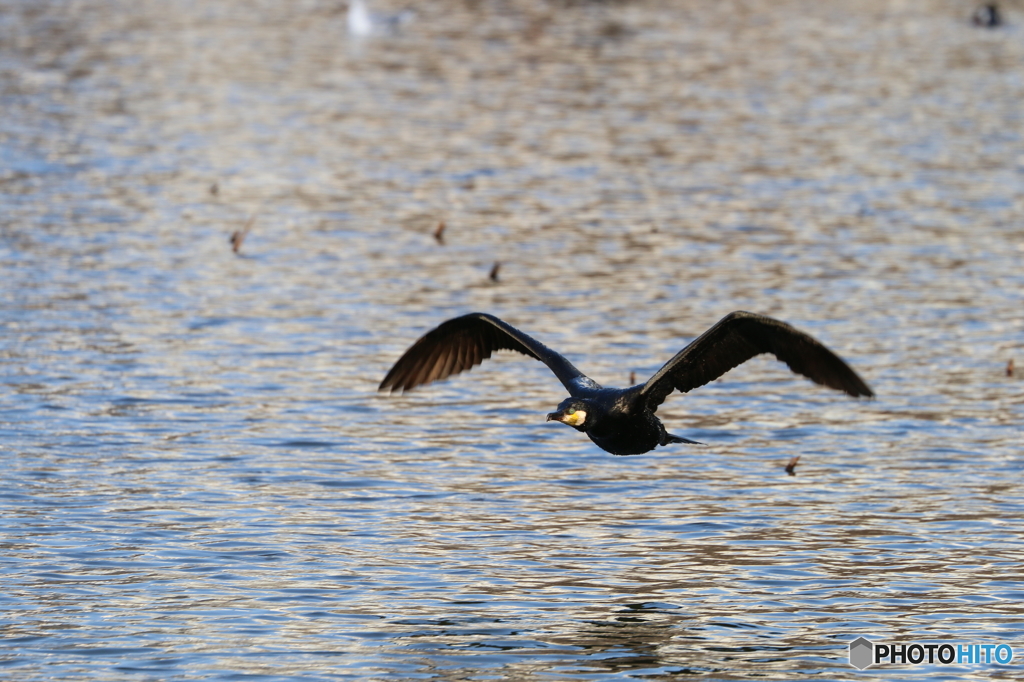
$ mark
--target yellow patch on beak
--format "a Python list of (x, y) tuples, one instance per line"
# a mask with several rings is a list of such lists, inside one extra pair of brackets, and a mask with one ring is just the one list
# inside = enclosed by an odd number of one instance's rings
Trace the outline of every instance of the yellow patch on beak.
[(572, 426), (578, 426), (584, 423), (586, 416), (586, 412), (582, 410), (577, 410), (572, 414), (566, 414), (563, 419), (563, 422)]

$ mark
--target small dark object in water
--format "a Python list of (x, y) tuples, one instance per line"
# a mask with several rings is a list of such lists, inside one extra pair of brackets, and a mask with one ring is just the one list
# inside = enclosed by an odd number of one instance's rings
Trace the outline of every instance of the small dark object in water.
[(434, 237), (438, 244), (445, 244), (444, 236), (444, 232), (446, 228), (446, 224), (444, 220), (440, 220), (433, 234)]
[(992, 3), (978, 6), (971, 17), (974, 25), (983, 27), (992, 28), (998, 27), (1003, 24), (1001, 14), (996, 4)]
[(567, 424), (588, 435), (596, 445), (615, 455), (637, 455), (671, 443), (697, 443), (669, 433), (654, 412), (674, 389), (684, 393), (708, 383), (757, 354), (772, 353), (794, 371), (815, 382), (856, 396), (873, 396), (872, 391), (844, 361), (812, 337), (783, 322), (761, 315), (739, 311), (730, 313), (678, 353), (643, 384), (625, 388), (604, 388), (582, 373), (564, 357), (501, 319), (484, 313), (472, 313), (446, 321), (417, 340), (394, 365), (379, 386), (379, 390), (404, 391), (468, 370), (499, 349), (513, 350), (544, 362), (570, 394), (547, 419)]
[(1006, 369), (1006, 376), (1010, 377), (1014, 376), (1015, 368), (1014, 361), (1015, 360), (1011, 358), (1008, 362)]
[(251, 230), (256, 218), (255, 213), (247, 222), (243, 229), (234, 231), (229, 239), (229, 243), (232, 245), (232, 249), (235, 254), (239, 253), (246, 236)]
[(211, 195), (216, 196), (219, 194), (219, 187), (218, 183), (215, 182), (210, 185), (209, 191)]
[(600, 37), (613, 40), (622, 38), (626, 36), (630, 33), (629, 29), (621, 23), (616, 21), (606, 21), (600, 28), (598, 32)]
[(489, 276), (490, 280), (496, 283), (500, 281), (499, 278), (499, 274), (501, 267), (501, 262), (495, 262), (490, 272)]
[(629, 381), (628, 383), (633, 386), (636, 382), (636, 375), (635, 371), (631, 371), (629, 377)]
[(785, 468), (786, 473), (791, 476), (795, 476), (795, 469), (800, 460), (800, 456), (793, 456), (789, 461)]

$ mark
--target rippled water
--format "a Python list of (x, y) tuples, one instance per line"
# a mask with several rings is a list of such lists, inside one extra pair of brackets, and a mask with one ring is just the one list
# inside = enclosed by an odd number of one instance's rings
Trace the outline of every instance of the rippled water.
[[(343, 2), (0, 0), (0, 420), (2, 623), (0, 677), (19, 680), (332, 679), (853, 678), (846, 647), (854, 639), (1009, 643), (1019, 650), (1014, 664), (897, 667), (900, 678), (1019, 678), (1024, 628), (1022, 453), (1024, 345), (1024, 12), (1008, 9), (1009, 26), (989, 31), (968, 24), (969, 5), (941, 2), (440, 2), (425, 5), (396, 33), (349, 39)], [(868, 403), (811, 385), (762, 358), (659, 410), (671, 431), (709, 443), (617, 459), (545, 416), (564, 394), (541, 364), (503, 355), (466, 375), (401, 397), (376, 394), (376, 385), (404, 347), (442, 319), (475, 309), (494, 313), (536, 335), (604, 384), (650, 374), (695, 335), (734, 308), (773, 314), (815, 334), (849, 360), (879, 394)], [(227, 237), (251, 220), (252, 230), (235, 256)], [(431, 235), (445, 221), (443, 246)]]

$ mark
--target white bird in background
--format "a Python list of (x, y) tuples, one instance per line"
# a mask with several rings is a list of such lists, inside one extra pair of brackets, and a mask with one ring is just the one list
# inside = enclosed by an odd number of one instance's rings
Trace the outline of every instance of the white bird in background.
[(373, 23), (368, 8), (363, 0), (350, 0), (347, 18), (348, 31), (350, 35), (359, 37), (368, 36), (373, 33)]
[(365, 37), (375, 34), (394, 34), (405, 24), (411, 22), (416, 14), (412, 9), (406, 9), (394, 15), (386, 15), (372, 14), (364, 0), (350, 0), (347, 21), (349, 35), (355, 37)]

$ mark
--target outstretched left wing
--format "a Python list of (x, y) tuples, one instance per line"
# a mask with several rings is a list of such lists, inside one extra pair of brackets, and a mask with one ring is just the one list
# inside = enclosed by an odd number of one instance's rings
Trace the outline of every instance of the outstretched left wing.
[(674, 389), (684, 393), (706, 384), (753, 357), (763, 353), (771, 353), (789, 366), (792, 371), (805, 376), (817, 383), (845, 392), (853, 397), (874, 395), (870, 388), (845, 362), (817, 340), (787, 324), (773, 318), (738, 310), (726, 316), (676, 355), (648, 380), (640, 392), (651, 409), (656, 409)]

